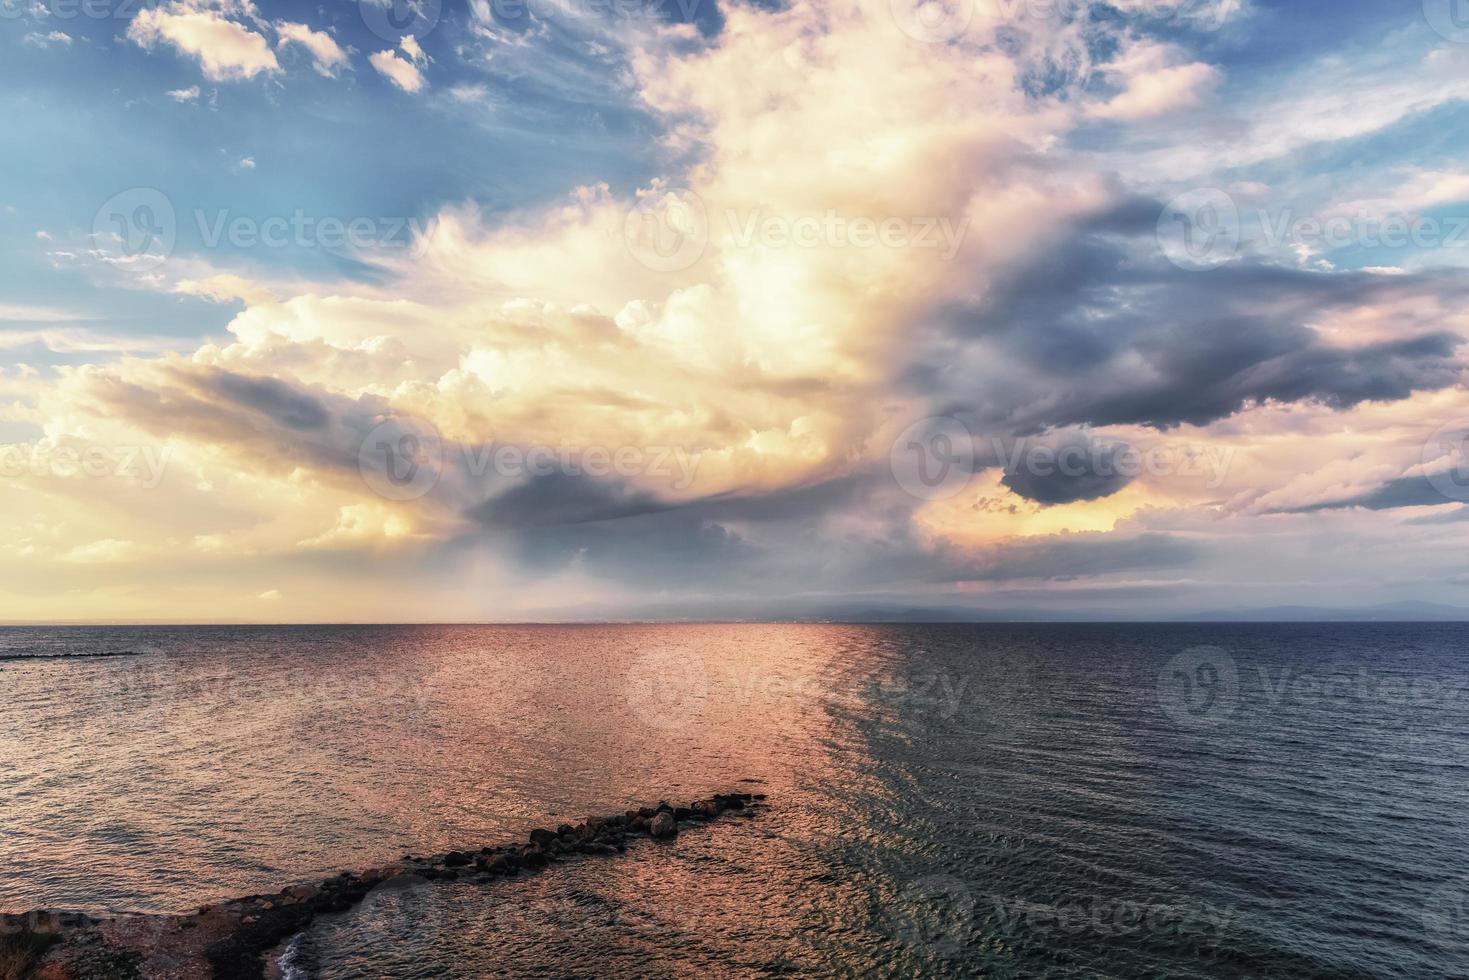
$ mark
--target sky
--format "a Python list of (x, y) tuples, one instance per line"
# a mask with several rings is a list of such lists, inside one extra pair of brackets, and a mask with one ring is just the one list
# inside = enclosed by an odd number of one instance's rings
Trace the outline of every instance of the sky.
[(1388, 3), (1243, 0), (445, 0), (285, 3), (245, 0), (0, 0), (0, 620), (385, 621), (816, 617), (888, 609), (1142, 620), (1289, 604), (1353, 607), (1408, 600), (1469, 606), (1469, 372), (1469, 10), (1461, 0)]

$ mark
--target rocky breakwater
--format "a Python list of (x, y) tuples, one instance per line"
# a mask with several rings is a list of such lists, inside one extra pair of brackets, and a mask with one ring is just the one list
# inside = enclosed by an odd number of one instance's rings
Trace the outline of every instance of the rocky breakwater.
[[(489, 884), (498, 878), (535, 872), (555, 863), (623, 852), (636, 839), (671, 840), (683, 828), (724, 816), (753, 817), (763, 805), (764, 794), (728, 793), (678, 806), (665, 802), (609, 816), (591, 817), (579, 824), (531, 831), (526, 842), (451, 851), (435, 856), (408, 856), (388, 866), (341, 874), (313, 884), (293, 885), (271, 895), (252, 895), (201, 908), (183, 916), (128, 915), (100, 918), (77, 913), (49, 911), (0, 915), (0, 980), (29, 977), (35, 980), (257, 980), (265, 975), (268, 952), (308, 926), (317, 915), (345, 912), (378, 888), (403, 888), (432, 882), (461, 881)], [(4, 965), (11, 950), (15, 959), (12, 973)]]

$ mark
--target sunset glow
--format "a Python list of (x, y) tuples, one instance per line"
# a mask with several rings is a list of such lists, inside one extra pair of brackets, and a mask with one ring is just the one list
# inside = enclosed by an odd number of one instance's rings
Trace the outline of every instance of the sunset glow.
[[(607, 6), (471, 3), (399, 29), (368, 3), (306, 8), (247, 0), (172, 0), (101, 18), (16, 7), (0, 25), (5, 118), (0, 385), (0, 617), (12, 620), (433, 621), (823, 615), (852, 604), (1132, 616), (1291, 604), (1464, 603), (1467, 273), (1463, 118), (1469, 47), (1411, 6), (1155, 2), (914, 4), (907, 0)], [(915, 487), (903, 456), (911, 443), (964, 478)], [(1316, 44), (1305, 57), (1283, 39), (1310, 30)]]

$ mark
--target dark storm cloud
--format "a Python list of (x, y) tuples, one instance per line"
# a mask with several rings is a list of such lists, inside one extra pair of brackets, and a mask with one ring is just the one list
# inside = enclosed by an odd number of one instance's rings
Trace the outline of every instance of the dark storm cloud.
[(1099, 499), (1114, 494), (1132, 481), (1132, 477), (1123, 473), (1119, 458), (1131, 451), (1125, 443), (1099, 441), (1083, 430), (1058, 431), (1046, 439), (1022, 439), (1009, 446), (999, 446), (1007, 455), (998, 462), (1005, 472), (1000, 482), (1022, 497), (1046, 506)]
[(875, 473), (861, 473), (770, 493), (734, 492), (688, 501), (668, 501), (616, 481), (563, 474), (535, 479), (485, 500), (465, 512), (484, 529), (480, 534), (454, 543), (454, 549), (484, 545), (514, 562), (525, 574), (548, 575), (574, 568), (627, 585), (687, 589), (736, 587), (753, 592), (813, 585), (818, 581), (867, 574), (862, 569), (876, 562), (909, 577), (923, 573), (918, 554), (902, 531), (899, 542), (846, 541), (824, 529), (823, 521), (831, 516), (899, 507), (894, 513), (906, 516), (912, 503), (883, 504), (881, 494), (891, 491), (890, 481)]
[(1327, 313), (1435, 293), (1449, 308), (1469, 298), (1469, 277), (1456, 272), (1400, 276), (1305, 271), (1240, 260), (1202, 273), (1180, 269), (1162, 259), (1150, 238), (1139, 238), (1140, 210), (1134, 202), (1098, 218), (998, 276), (979, 301), (937, 311), (926, 335), (916, 346), (907, 382), (981, 431), (1040, 432), (1054, 426), (1140, 424), (1163, 428), (1183, 423), (1207, 425), (1254, 403), (1316, 401), (1341, 409), (1371, 400), (1393, 400), (1455, 384), (1461, 369), (1454, 355), (1463, 338), (1430, 325), (1404, 324), (1404, 337), (1348, 349), (1328, 343), (1308, 325)]
[(175, 364), (156, 376), (137, 382), (112, 373), (92, 378), (88, 390), (94, 412), (126, 420), (161, 438), (179, 436), (229, 449), (268, 471), (305, 467), (336, 474), (356, 473), (363, 443), (371, 429), (392, 414), (386, 401), (373, 395), (351, 398), (281, 380), (216, 369)]
[(618, 483), (558, 473), (533, 477), (522, 484), (511, 487), (470, 508), (467, 515), (487, 528), (526, 528), (591, 523), (650, 514), (669, 509), (669, 505), (646, 493)]
[[(969, 581), (999, 582), (1012, 579), (1069, 580), (1133, 570), (1178, 568), (1194, 561), (1199, 553), (1193, 542), (1168, 535), (1065, 534), (976, 549), (961, 549), (933, 543), (913, 533), (909, 518), (913, 501), (891, 493), (890, 478), (871, 472), (766, 495), (727, 495), (671, 505), (608, 482), (565, 476), (525, 484), (471, 509), (484, 530), (453, 545), (455, 549), (485, 546), (534, 578), (574, 570), (628, 587), (718, 592), (726, 589), (768, 595), (809, 591), (867, 589), (902, 583), (918, 586)], [(844, 527), (843, 523), (859, 517), (867, 527), (859, 532)]]
[(1379, 510), (1426, 506), (1442, 506), (1456, 501), (1448, 496), (1425, 475), (1414, 475), (1394, 479), (1370, 491), (1340, 500), (1284, 509), (1276, 512), (1291, 513), (1308, 513), (1329, 510), (1356, 508)]
[(197, 380), (201, 388), (214, 391), (224, 400), (260, 412), (286, 427), (299, 430), (319, 429), (327, 423), (329, 415), (323, 404), (311, 395), (275, 378), (246, 376), (225, 371), (215, 371)]
[(685, 509), (587, 522), (492, 528), (484, 535), (459, 541), (455, 546), (473, 549), (483, 546), (514, 563), (523, 575), (547, 576), (574, 569), (628, 588), (649, 587), (692, 589), (749, 585), (759, 576), (761, 550), (727, 528)]

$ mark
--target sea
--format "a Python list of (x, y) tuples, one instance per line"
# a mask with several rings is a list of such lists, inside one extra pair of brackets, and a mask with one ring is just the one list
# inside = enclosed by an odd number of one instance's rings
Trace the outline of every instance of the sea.
[(759, 816), (688, 827), (672, 842), (637, 841), (621, 856), (581, 858), (520, 878), (376, 890), (357, 909), (321, 918), (277, 953), (273, 971), (290, 978), (479, 977), (1469, 977), (1469, 624), (928, 624), (924, 625), (751, 624), (2, 628), (0, 642), (0, 910), (174, 911), (422, 854), (519, 840), (529, 829), (734, 790), (767, 795)]

